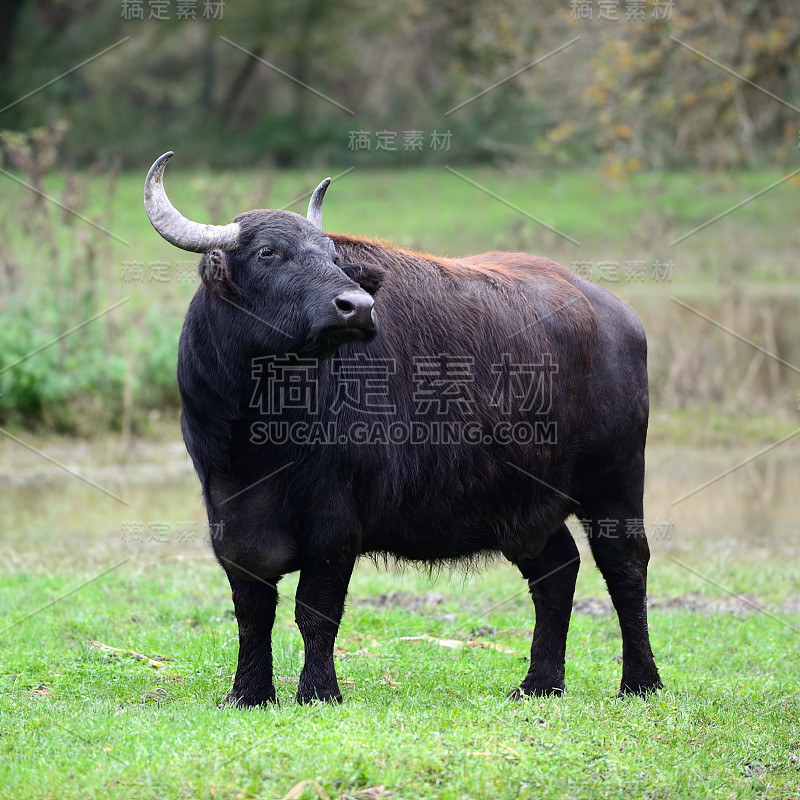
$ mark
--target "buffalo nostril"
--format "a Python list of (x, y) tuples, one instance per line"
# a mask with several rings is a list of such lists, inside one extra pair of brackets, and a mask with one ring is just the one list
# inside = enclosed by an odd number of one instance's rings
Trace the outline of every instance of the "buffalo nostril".
[(339, 316), (348, 326), (368, 328), (375, 328), (375, 323), (373, 311), (374, 301), (370, 295), (362, 291), (345, 292), (333, 299), (333, 303), (338, 312)]
[(353, 303), (343, 297), (337, 297), (334, 301), (335, 305), (341, 312), (347, 316), (351, 314), (355, 311), (355, 307)]

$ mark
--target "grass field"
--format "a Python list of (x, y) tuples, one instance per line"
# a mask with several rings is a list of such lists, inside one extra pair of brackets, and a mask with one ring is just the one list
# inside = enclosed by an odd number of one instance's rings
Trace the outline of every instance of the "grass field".
[[(25, 620), (26, 615), (98, 574), (82, 569), (5, 574), (0, 591), (8, 629), (0, 634), (3, 652), (0, 704), (0, 796), (10, 798), (164, 797), (281, 798), (301, 780), (314, 780), (330, 797), (467, 798), (796, 798), (800, 796), (800, 617), (798, 572), (766, 566), (758, 570), (708, 563), (702, 571), (746, 598), (740, 602), (675, 562), (658, 563), (651, 580), (652, 643), (667, 688), (653, 698), (617, 700), (621, 640), (598, 572), (584, 560), (568, 646), (566, 696), (513, 703), (505, 695), (524, 675), (533, 614), (523, 583), (510, 567), (496, 566), (481, 576), (443, 575), (434, 582), (421, 573), (381, 574), (368, 563), (356, 573), (336, 652), (344, 705), (300, 707), (292, 699), (302, 662), (301, 641), (293, 622), (293, 579), (287, 578), (274, 634), (280, 706), (247, 711), (216, 707), (230, 685), (237, 649), (236, 629), (222, 571), (203, 560), (181, 563), (140, 559), (137, 567), (130, 561)], [(403, 641), (416, 635), (479, 644), (452, 649), (430, 641)], [(134, 651), (160, 662), (159, 668), (91, 642)], [(308, 784), (302, 797), (317, 797), (319, 791)]]

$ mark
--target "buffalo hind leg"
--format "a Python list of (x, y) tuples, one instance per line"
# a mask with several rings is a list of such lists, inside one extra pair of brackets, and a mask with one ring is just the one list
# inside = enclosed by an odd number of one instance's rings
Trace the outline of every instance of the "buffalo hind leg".
[(538, 557), (517, 562), (518, 567), (528, 582), (535, 609), (535, 626), (532, 640), (530, 668), (519, 688), (511, 693), (512, 699), (519, 699), (524, 695), (542, 696), (563, 693), (565, 686), (565, 658), (566, 644), (575, 587), (580, 564), (578, 549), (566, 525), (562, 523), (554, 532)]
[(654, 659), (649, 640), (646, 593), (649, 548), (644, 529), (643, 513), (640, 503), (632, 507), (610, 503), (592, 510), (588, 517), (581, 520), (588, 536), (594, 559), (606, 582), (611, 599), (618, 616), (622, 638), (623, 657), (622, 676), (619, 694), (644, 695), (663, 686)]
[(241, 706), (254, 706), (276, 701), (273, 674), (271, 638), (278, 598), (277, 583), (280, 577), (268, 581), (246, 580), (228, 573), (239, 631), (238, 663), (233, 687), (226, 697), (225, 702)]
[(341, 696), (335, 671), (333, 656), (334, 643), (342, 616), (349, 582), (354, 565), (354, 560), (322, 562), (304, 566), (301, 570), (296, 597), (295, 619), (302, 636), (305, 647), (305, 663), (300, 676), (297, 697), (298, 702), (307, 703), (319, 700), (330, 702), (341, 702)]

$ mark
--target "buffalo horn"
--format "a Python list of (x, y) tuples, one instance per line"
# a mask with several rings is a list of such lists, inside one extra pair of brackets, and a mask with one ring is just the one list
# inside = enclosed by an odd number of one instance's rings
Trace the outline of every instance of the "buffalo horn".
[(196, 223), (182, 216), (169, 201), (163, 185), (163, 175), (166, 164), (175, 153), (169, 151), (156, 160), (148, 172), (144, 188), (144, 202), (146, 211), (150, 221), (158, 233), (169, 242), (183, 250), (201, 253), (217, 248), (223, 250), (233, 250), (237, 247), (240, 228), (238, 222), (222, 226)]
[(312, 223), (321, 229), (322, 203), (327, 189), (332, 179), (329, 177), (322, 181), (314, 191), (311, 197), (308, 210), (307, 217)]

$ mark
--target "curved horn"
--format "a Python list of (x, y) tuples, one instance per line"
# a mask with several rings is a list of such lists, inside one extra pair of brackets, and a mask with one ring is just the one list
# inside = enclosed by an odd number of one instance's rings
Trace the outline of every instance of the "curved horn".
[(184, 217), (173, 207), (166, 194), (163, 184), (163, 175), (166, 164), (175, 153), (169, 151), (156, 160), (148, 172), (144, 187), (144, 205), (150, 221), (157, 232), (170, 243), (183, 250), (202, 253), (217, 248), (224, 250), (232, 250), (237, 248), (240, 228), (238, 222), (223, 226), (205, 225), (194, 222)]
[(322, 181), (314, 191), (311, 197), (308, 209), (307, 218), (315, 225), (320, 228), (322, 227), (321, 223), (322, 203), (327, 189), (331, 182), (331, 178), (329, 177)]

